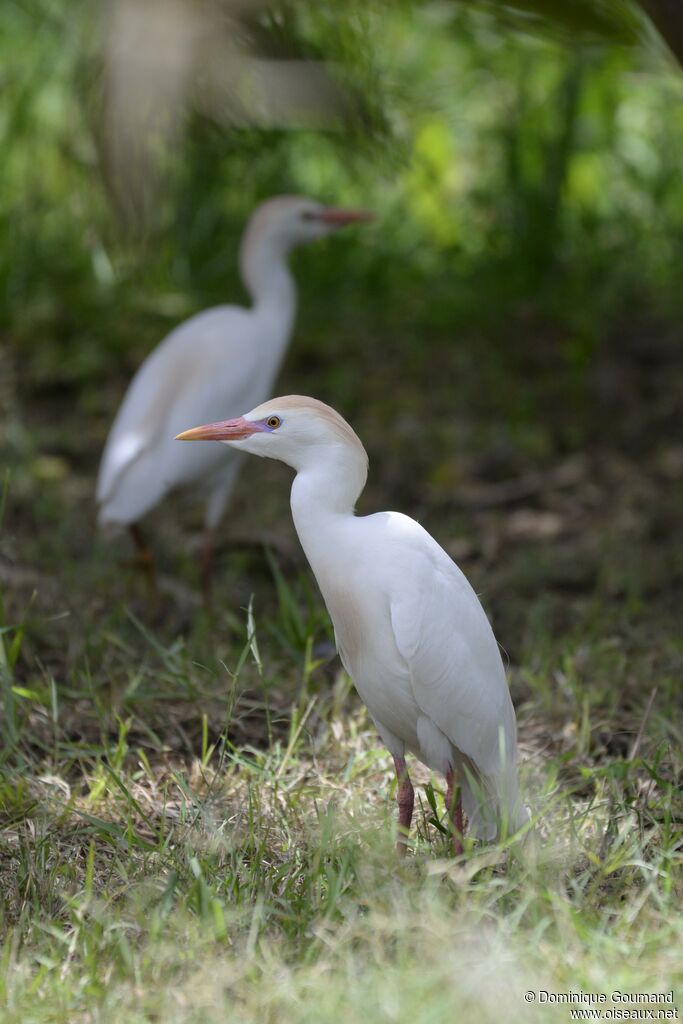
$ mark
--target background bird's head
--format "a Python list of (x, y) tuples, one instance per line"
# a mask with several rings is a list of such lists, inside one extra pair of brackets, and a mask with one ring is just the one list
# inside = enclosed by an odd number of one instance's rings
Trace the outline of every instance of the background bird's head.
[(329, 206), (302, 196), (283, 195), (271, 198), (258, 207), (248, 222), (243, 241), (243, 253), (246, 260), (255, 248), (268, 247), (283, 255), (295, 247), (321, 238), (349, 224), (371, 220), (373, 216), (372, 212)]
[(240, 250), (240, 262), (242, 278), (254, 301), (279, 272), (278, 268), (291, 250), (298, 246), (324, 237), (346, 225), (373, 219), (373, 214), (367, 211), (347, 209), (329, 206), (305, 197), (284, 195), (274, 197), (261, 204), (251, 216), (244, 233)]

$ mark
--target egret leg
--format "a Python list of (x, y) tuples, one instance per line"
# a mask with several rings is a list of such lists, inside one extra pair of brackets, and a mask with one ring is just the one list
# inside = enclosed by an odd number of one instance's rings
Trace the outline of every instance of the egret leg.
[(399, 835), (397, 841), (397, 851), (400, 856), (405, 856), (407, 849), (409, 834), (412, 818), (414, 803), (414, 790), (408, 772), (405, 759), (401, 757), (393, 756), (398, 785), (397, 799), (399, 811)]
[(462, 803), (460, 792), (458, 792), (457, 803), (455, 801), (456, 783), (455, 785), (455, 774), (453, 768), (449, 768), (446, 777), (447, 786), (446, 803), (447, 812), (451, 821), (453, 836), (453, 843), (455, 855), (458, 856), (464, 852), (462, 843), (462, 839), (464, 835), (464, 829)]
[(216, 533), (226, 507), (231, 491), (235, 475), (240, 459), (233, 459), (227, 470), (223, 468), (208, 491), (200, 553), (199, 567), (201, 583), (205, 605), (210, 607), (213, 570), (216, 548)]
[(154, 599), (157, 595), (156, 572), (154, 554), (152, 549), (147, 542), (141, 529), (138, 524), (131, 524), (128, 528), (136, 549), (136, 564), (145, 575), (147, 579), (150, 592)]
[(208, 606), (210, 602), (211, 595), (212, 573), (215, 548), (215, 532), (213, 528), (206, 526), (203, 532), (200, 557), (200, 568), (201, 584), (205, 602)]

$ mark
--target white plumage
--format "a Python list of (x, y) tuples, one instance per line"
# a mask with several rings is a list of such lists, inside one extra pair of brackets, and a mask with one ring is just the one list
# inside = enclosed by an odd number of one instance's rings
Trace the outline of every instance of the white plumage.
[[(498, 645), (482, 606), (466, 578), (436, 541), (415, 521), (397, 512), (384, 512), (358, 518), (353, 509), (367, 477), (367, 458), (364, 448), (348, 424), (331, 408), (311, 398), (288, 396), (266, 402), (240, 418), (187, 430), (179, 439), (219, 439), (236, 449), (278, 459), (297, 470), (291, 493), (292, 514), (299, 538), (318, 582), (333, 623), (339, 653), (397, 766), (401, 825), (409, 827), (413, 797), (404, 761), (406, 750), (446, 777), (451, 795), (455, 772), (459, 777), (463, 803), (472, 833), (486, 839), (519, 829), (529, 817), (518, 795), (516, 721)], [(456, 851), (460, 849), (461, 817), (455, 808)]]
[(193, 455), (172, 439), (185, 424), (236, 412), (262, 401), (270, 394), (289, 340), (295, 316), (296, 289), (286, 261), (292, 247), (321, 237), (347, 223), (369, 218), (365, 212), (335, 209), (301, 197), (281, 195), (259, 206), (247, 225), (240, 252), (242, 277), (254, 303), (250, 309), (224, 305), (202, 312), (174, 329), (144, 361), (131, 383), (111, 428), (101, 461), (96, 494), (101, 526), (133, 526), (172, 491), (189, 488), (206, 505), (205, 526), (210, 533), (217, 526), (231, 492), (240, 459), (236, 452), (229, 458), (211, 446)]

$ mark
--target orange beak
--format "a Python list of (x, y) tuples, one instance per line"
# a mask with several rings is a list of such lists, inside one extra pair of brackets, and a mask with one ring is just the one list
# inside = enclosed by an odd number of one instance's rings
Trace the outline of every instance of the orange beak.
[(216, 422), (189, 429), (177, 435), (175, 439), (184, 441), (197, 440), (230, 441), (236, 441), (245, 439), (264, 429), (260, 424), (247, 420), (243, 416), (236, 419)]
[(366, 222), (374, 220), (375, 215), (372, 211), (364, 210), (356, 210), (333, 207), (327, 207), (319, 214), (319, 219), (325, 223), (334, 226), (343, 226), (357, 222)]

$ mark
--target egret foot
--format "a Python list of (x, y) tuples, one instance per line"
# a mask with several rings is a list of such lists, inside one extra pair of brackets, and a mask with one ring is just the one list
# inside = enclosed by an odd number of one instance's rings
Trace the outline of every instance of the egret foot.
[(414, 790), (407, 769), (405, 758), (393, 756), (398, 785), (397, 799), (399, 811), (399, 833), (397, 841), (397, 851), (402, 858), (407, 851), (414, 804)]
[(447, 786), (446, 803), (447, 812), (451, 822), (453, 837), (453, 842), (454, 852), (456, 856), (462, 855), (464, 851), (462, 840), (464, 836), (464, 831), (462, 802), (459, 790), (456, 803), (454, 799), (456, 790), (455, 779), (455, 773), (451, 767), (446, 775)]

